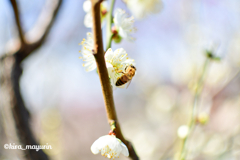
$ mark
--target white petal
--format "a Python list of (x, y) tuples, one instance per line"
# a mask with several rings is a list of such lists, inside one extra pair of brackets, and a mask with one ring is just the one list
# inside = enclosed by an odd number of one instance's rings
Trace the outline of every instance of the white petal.
[(91, 152), (94, 154), (98, 154), (99, 153), (101, 148), (99, 148), (99, 142), (100, 142), (98, 138), (92, 145), (91, 148)]
[(135, 65), (135, 61), (132, 59), (128, 59), (123, 62), (121, 63), (128, 65)]
[(135, 18), (131, 17), (127, 18), (127, 15), (125, 11), (121, 9), (117, 9), (115, 12), (114, 19), (114, 23), (117, 29), (120, 36), (125, 39), (128, 40), (132, 41), (133, 39), (130, 34), (135, 31), (135, 28), (133, 26), (133, 21), (134, 23), (133, 19)]
[(108, 6), (108, 2), (107, 1), (103, 1), (102, 3), (101, 1), (101, 6), (105, 8), (109, 7)]
[(93, 154), (98, 154), (100, 151), (102, 155), (107, 157), (111, 159), (111, 158), (115, 158), (119, 156), (120, 154), (121, 153), (126, 156), (129, 156), (129, 153), (127, 148), (119, 139), (114, 136), (110, 135), (106, 135), (99, 138), (95, 141), (91, 147), (91, 150)]
[(93, 46), (93, 42), (92, 33), (88, 32), (87, 34), (87, 38), (86, 40), (84, 39), (81, 44), (82, 46), (81, 52), (83, 61), (86, 63), (84, 64), (82, 65), (84, 66), (86, 71), (88, 72), (93, 70), (96, 69), (96, 64), (95, 59), (92, 53)]
[(115, 71), (113, 66), (111, 65), (113, 64), (111, 64), (107, 62), (106, 61), (106, 65), (108, 72), (108, 73), (110, 77), (114, 77)]
[(96, 63), (92, 63), (92, 64), (84, 69), (88, 72), (89, 72), (95, 69), (96, 69)]
[(109, 48), (105, 54), (105, 60), (108, 61), (109, 59), (109, 61), (113, 58), (114, 54), (111, 48)]
[(128, 149), (124, 143), (121, 143), (122, 148), (122, 152), (121, 152), (124, 156), (128, 157), (129, 156), (129, 152)]
[(88, 28), (92, 28), (93, 24), (93, 20), (91, 12), (90, 12), (86, 14), (84, 18), (84, 25)]
[(86, 0), (83, 4), (83, 9), (86, 13), (91, 12), (91, 1), (90, 0)]
[(127, 1), (126, 2), (128, 7), (136, 18), (141, 19), (147, 16), (148, 14), (153, 13), (157, 13), (161, 11), (163, 7), (163, 5), (162, 0), (129, 0)]

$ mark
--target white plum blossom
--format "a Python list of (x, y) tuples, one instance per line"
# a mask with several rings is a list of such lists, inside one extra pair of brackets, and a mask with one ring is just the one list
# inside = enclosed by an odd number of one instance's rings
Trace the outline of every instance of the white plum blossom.
[(82, 43), (81, 41), (82, 48), (80, 52), (82, 55), (82, 57), (79, 57), (85, 62), (87, 62), (82, 65), (84, 66), (86, 71), (88, 72), (94, 70), (96, 68), (96, 64), (95, 59), (93, 55), (93, 50), (94, 46), (93, 37), (91, 32), (88, 32), (87, 35), (87, 39), (83, 39)]
[[(116, 49), (113, 53), (113, 51), (110, 47), (105, 54), (105, 57), (106, 65), (110, 79), (111, 84), (114, 90), (115, 89), (117, 88), (115, 87), (124, 88), (127, 83), (123, 85), (119, 86), (117, 86), (115, 85), (117, 80), (123, 75), (123, 73), (119, 73), (117, 72), (121, 70), (124, 72), (126, 67), (130, 65), (135, 65), (134, 59), (130, 59), (128, 56), (128, 55), (124, 49), (122, 48)], [(95, 59), (93, 55), (93, 51), (94, 45), (93, 36), (91, 32), (88, 32), (87, 34), (87, 38), (83, 40), (80, 44), (81, 46), (82, 44), (82, 48), (80, 52), (82, 55), (83, 56), (78, 58), (83, 59), (84, 62), (86, 62), (82, 65), (84, 66), (86, 71), (88, 72), (93, 70), (96, 69), (96, 63)]]
[(162, 0), (124, 0), (130, 10), (134, 16), (135, 17), (138, 19), (140, 19), (145, 17), (149, 14), (154, 13), (158, 13), (162, 10), (163, 6)]
[(137, 30), (133, 27), (134, 17), (132, 16), (128, 18), (127, 17), (127, 13), (123, 10), (118, 8), (118, 10), (117, 8), (114, 15), (114, 19), (113, 19), (115, 27), (118, 33), (121, 37), (122, 38), (123, 38), (130, 41), (134, 40), (131, 36), (130, 34), (136, 31)]
[(92, 144), (91, 149), (92, 153), (95, 154), (99, 154), (97, 153), (101, 152), (101, 155), (106, 157), (110, 159), (118, 158), (121, 152), (124, 156), (128, 157), (129, 156), (129, 152), (126, 146), (121, 140), (117, 138), (113, 135), (106, 135), (99, 138)]
[[(83, 5), (83, 9), (86, 13), (86, 14), (84, 18), (84, 25), (88, 28), (92, 28), (93, 24), (93, 20), (91, 10), (91, 1), (89, 0), (85, 0), (87, 1), (84, 1)], [(106, 17), (107, 11), (107, 2), (105, 1), (101, 3), (101, 19), (102, 23), (103, 21)]]
[(109, 77), (110, 75), (111, 84), (114, 90), (115, 89), (117, 88), (115, 87), (124, 88), (127, 83), (121, 86), (117, 86), (115, 85), (117, 80), (124, 74), (122, 73), (118, 73), (119, 70), (125, 71), (125, 68), (130, 65), (135, 65), (134, 59), (130, 59), (128, 56), (128, 55), (124, 49), (122, 48), (116, 49), (113, 53), (113, 51), (110, 47), (105, 54), (105, 58), (106, 64), (108, 71)]

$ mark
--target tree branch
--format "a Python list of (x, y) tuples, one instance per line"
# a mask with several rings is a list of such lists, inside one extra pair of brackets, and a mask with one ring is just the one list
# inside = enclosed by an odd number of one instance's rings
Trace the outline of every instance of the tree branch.
[(95, 57), (101, 84), (105, 106), (109, 123), (113, 121), (117, 122), (116, 123), (116, 134), (119, 139), (125, 144), (127, 145), (130, 154), (130, 158), (134, 160), (138, 160), (139, 159), (135, 152), (133, 147), (131, 143), (125, 140), (124, 136), (122, 134), (120, 126), (118, 122), (114, 104), (112, 88), (110, 84), (109, 78), (108, 74), (104, 57), (104, 53), (102, 37), (101, 25), (100, 10), (100, 6), (101, 0), (91, 0), (92, 4), (93, 25), (94, 46), (94, 57)]
[(22, 60), (26, 58), (28, 56), (35, 50), (39, 48), (44, 42), (45, 41), (47, 36), (50, 31), (50, 30), (56, 19), (56, 17), (62, 3), (62, 0), (47, 0), (45, 6), (36, 23), (34, 27), (30, 31), (26, 33), (26, 38), (28, 39), (29, 43), (25, 50), (26, 50), (25, 54), (22, 55)]
[(16, 0), (10, 0), (14, 13), (15, 19), (17, 26), (18, 31), (20, 40), (23, 46), (26, 42), (25, 41), (24, 35), (21, 24), (19, 15), (19, 11), (18, 6), (16, 2)]
[[(63, 0), (47, 0), (44, 8), (37, 21), (35, 25), (36, 26), (24, 35), (22, 35), (22, 38), (28, 42), (24, 41), (24, 45), (21, 44), (18, 39), (13, 39), (8, 42), (6, 46), (5, 52), (6, 53), (1, 56), (0, 55), (0, 59), (3, 59), (8, 56), (12, 56), (12, 55), (21, 53), (22, 54), (18, 56), (21, 58), (21, 61), (31, 54), (34, 50), (38, 49), (44, 42), (51, 28), (55, 21), (56, 17), (58, 13)], [(19, 14), (16, 14), (19, 12), (15, 12), (15, 9), (14, 10), (14, 11), (16, 15), (16, 21), (18, 21), (17, 25), (19, 25), (18, 29), (19, 28), (22, 28), (20, 22), (19, 18)], [(17, 8), (17, 4), (14, 0), (10, 0), (13, 1), (13, 8), (14, 8)], [(20, 33), (24, 34), (23, 33), (20, 29)], [(19, 10), (17, 9), (16, 10), (17, 11)]]
[[(42, 12), (37, 23), (35, 28), (31, 32), (26, 35), (31, 39), (30, 43), (25, 43), (23, 34), (20, 23), (17, 4), (15, 0), (11, 0), (15, 15), (15, 17), (18, 27), (20, 36), (22, 43), (21, 45), (17, 45), (20, 41), (13, 41), (16, 47), (14, 49), (7, 50), (6, 54), (2, 56), (0, 60), (1, 70), (0, 75), (1, 83), (1, 87), (0, 91), (3, 92), (1, 95), (6, 95), (5, 100), (0, 97), (2, 101), (5, 101), (4, 106), (9, 109), (11, 108), (12, 112), (15, 122), (15, 124), (20, 142), (24, 145), (37, 145), (37, 141), (35, 139), (33, 134), (29, 123), (31, 116), (26, 107), (23, 100), (20, 90), (20, 86), (19, 82), (23, 71), (21, 65), (22, 60), (32, 53), (43, 44), (55, 20), (57, 14), (62, 3), (62, 0), (48, 0), (46, 4), (47, 10)], [(41, 150), (38, 151), (34, 150), (25, 150), (25, 156), (27, 159), (42, 160), (49, 160), (48, 156)]]

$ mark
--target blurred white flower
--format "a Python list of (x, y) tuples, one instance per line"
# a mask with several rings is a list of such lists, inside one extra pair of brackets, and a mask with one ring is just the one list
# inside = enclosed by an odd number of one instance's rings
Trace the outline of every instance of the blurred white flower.
[(118, 73), (119, 70), (125, 71), (125, 68), (130, 65), (135, 65), (134, 60), (135, 59), (131, 59), (126, 55), (128, 55), (124, 49), (122, 48), (117, 49), (113, 52), (111, 48), (109, 48), (105, 54), (105, 59), (108, 71), (108, 73), (111, 79), (111, 84), (114, 90), (115, 89), (117, 88), (115, 87), (124, 88), (127, 83), (121, 86), (117, 86), (115, 85), (117, 80), (122, 76), (122, 73)]
[(97, 153), (101, 152), (101, 155), (106, 157), (110, 159), (118, 158), (121, 152), (124, 156), (128, 157), (129, 156), (129, 152), (126, 146), (121, 140), (117, 138), (113, 135), (106, 135), (99, 138), (92, 144), (91, 149), (92, 153), (95, 154), (99, 154)]
[(87, 40), (85, 39), (83, 39), (82, 43), (81, 41), (82, 48), (80, 52), (82, 55), (82, 57), (78, 57), (84, 60), (83, 61), (87, 62), (82, 65), (84, 66), (86, 71), (88, 72), (94, 70), (96, 68), (96, 64), (95, 59), (93, 55), (93, 49), (94, 45), (92, 33), (90, 32), (88, 32), (87, 35)]
[(177, 133), (178, 133), (178, 137), (183, 139), (186, 138), (189, 133), (189, 127), (187, 125), (183, 125), (179, 127)]
[(128, 7), (131, 11), (135, 18), (140, 19), (146, 17), (148, 14), (153, 13), (158, 13), (162, 10), (163, 6), (163, 4), (161, 0), (124, 0)]
[[(123, 10), (118, 8), (115, 12), (113, 21), (114, 21), (115, 28), (113, 29), (116, 29), (117, 33), (122, 37), (120, 38), (123, 38), (130, 41), (134, 40), (134, 38), (129, 35), (137, 30), (133, 27), (134, 17), (132, 16), (128, 18), (127, 17), (127, 13)], [(114, 31), (113, 32), (114, 34)]]
[[(93, 24), (93, 20), (91, 10), (91, 2), (90, 0), (86, 0), (83, 4), (83, 9), (86, 13), (85, 17), (84, 18), (84, 25), (88, 28), (92, 28)], [(108, 13), (107, 8), (107, 2), (105, 1), (101, 3), (101, 22), (103, 22), (103, 21), (106, 17), (107, 11)]]

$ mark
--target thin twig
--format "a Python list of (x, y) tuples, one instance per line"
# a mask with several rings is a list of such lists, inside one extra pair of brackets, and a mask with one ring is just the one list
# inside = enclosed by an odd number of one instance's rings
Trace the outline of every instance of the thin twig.
[(160, 158), (160, 160), (164, 160), (167, 156), (171, 150), (173, 150), (175, 143), (176, 145), (177, 139), (177, 138), (172, 142), (173, 143), (169, 145)]
[(207, 69), (211, 60), (210, 58), (207, 58), (204, 64), (202, 72), (200, 77), (197, 83), (197, 87), (195, 91), (193, 103), (192, 113), (189, 125), (188, 124), (189, 129), (189, 133), (188, 134), (183, 140), (183, 142), (180, 151), (180, 156), (179, 160), (185, 160), (186, 156), (187, 156), (186, 147), (187, 142), (190, 135), (194, 129), (196, 121), (197, 111), (197, 109), (199, 98), (201, 94), (203, 86), (203, 84)]
[(224, 86), (215, 93), (212, 99), (215, 100), (228, 86), (238, 77), (240, 73), (240, 68), (231, 78)]
[(18, 6), (16, 2), (16, 0), (10, 0), (10, 2), (11, 2), (14, 13), (16, 23), (19, 35), (20, 40), (23, 46), (26, 42), (25, 41), (24, 34), (22, 28), (20, 19)]
[(108, 74), (104, 57), (104, 53), (102, 37), (101, 25), (100, 10), (100, 5), (101, 1), (99, 0), (92, 0), (92, 6), (93, 24), (94, 54), (94, 58), (95, 56), (99, 76), (101, 84), (103, 96), (105, 104), (105, 108), (107, 113), (108, 121), (110, 123), (113, 121), (117, 122), (116, 123), (116, 134), (119, 139), (125, 144), (127, 145), (130, 154), (130, 158), (134, 160), (138, 160), (139, 159), (134, 150), (133, 147), (130, 142), (126, 141), (122, 134), (120, 126), (118, 122), (114, 104), (112, 88), (110, 84), (109, 78)]

